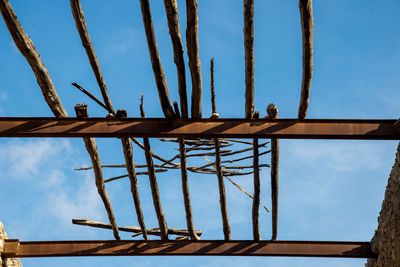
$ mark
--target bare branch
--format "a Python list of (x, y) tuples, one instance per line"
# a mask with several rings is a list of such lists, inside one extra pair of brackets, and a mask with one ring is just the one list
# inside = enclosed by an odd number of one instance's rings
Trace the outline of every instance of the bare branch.
[(245, 83), (246, 87), (245, 94), (245, 118), (252, 118), (254, 111), (254, 73), (255, 69), (254, 64), (254, 28), (253, 24), (254, 10), (254, 0), (244, 0), (244, 31), (243, 29), (244, 35), (245, 59)]

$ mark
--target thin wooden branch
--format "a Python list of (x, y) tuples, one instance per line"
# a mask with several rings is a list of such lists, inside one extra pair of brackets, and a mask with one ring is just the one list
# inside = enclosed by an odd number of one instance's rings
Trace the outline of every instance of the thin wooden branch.
[(303, 71), (301, 93), (298, 114), (298, 119), (305, 119), (307, 115), (307, 110), (308, 110), (310, 90), (312, 78), (313, 66), (313, 21), (312, 0), (299, 0), (299, 4), (300, 12), (302, 33), (303, 53)]
[[(230, 182), (238, 189), (244, 193), (249, 197), (252, 199), (254, 199), (254, 197), (238, 184), (233, 181), (233, 180), (228, 177), (224, 175), (225, 178)], [(209, 164), (214, 166), (215, 167), (216, 165), (206, 157), (203, 157), (205, 160), (209, 162)], [(269, 212), (268, 208), (263, 204), (260, 202), (257, 203), (264, 208), (267, 212)]]
[(192, 93), (191, 100), (192, 98), (191, 114), (192, 118), (201, 118), (202, 114), (201, 107), (202, 89), (201, 66), (199, 55), (198, 28), (198, 9), (197, 0), (186, 0), (187, 18), (186, 41), (188, 58), (189, 60), (189, 66), (191, 74), (192, 84)]
[(126, 164), (126, 168), (128, 172), (130, 183), (131, 191), (134, 202), (137, 217), (144, 239), (148, 241), (148, 238), (145, 224), (139, 196), (139, 192), (137, 178), (134, 161), (133, 160), (133, 151), (130, 139), (128, 138), (121, 138), (121, 141), (123, 149), (124, 156)]
[[(272, 209), (272, 240), (276, 240), (278, 231), (278, 205), (279, 183), (279, 139), (271, 139), (271, 187)], [(275, 104), (270, 103), (267, 108), (268, 118), (273, 119), (278, 119), (278, 110)]]
[(210, 68), (210, 76), (211, 74), (210, 82), (211, 98), (212, 110), (212, 114), (211, 118), (219, 118), (219, 115), (216, 110), (215, 92), (214, 81), (214, 58), (211, 59)]
[[(254, 148), (250, 147), (252, 148), (248, 148), (244, 149), (231, 152), (221, 153), (221, 156), (230, 156), (243, 153), (249, 151), (250, 151)], [(259, 143), (258, 148), (263, 147), (264, 147), (270, 142), (265, 142), (260, 144)]]
[[(97, 228), (108, 229), (112, 229), (111, 225), (105, 223), (83, 219), (75, 218), (71, 220), (73, 224), (93, 227)], [(138, 234), (133, 236), (142, 235), (142, 231), (140, 227), (134, 226), (126, 226), (124, 227), (119, 227), (117, 228), (121, 231), (128, 232)], [(168, 228), (168, 234), (175, 235), (185, 236), (189, 236), (189, 234), (188, 230), (184, 229)], [(145, 234), (149, 235), (160, 236), (161, 234), (159, 230), (159, 228), (155, 228), (151, 229), (147, 229)], [(196, 234), (199, 236), (203, 235), (201, 230), (195, 230)]]
[(215, 159), (215, 167), (217, 171), (218, 182), (219, 190), (220, 202), (222, 221), (223, 225), (224, 239), (226, 240), (230, 240), (230, 236), (231, 232), (229, 222), (227, 206), (226, 201), (225, 187), (223, 178), (223, 174), (221, 168), (221, 158), (219, 144), (218, 138), (215, 138), (215, 148), (216, 152)]
[(110, 113), (114, 113), (114, 109), (111, 102), (108, 92), (101, 70), (95, 51), (88, 32), (83, 10), (81, 6), (80, 0), (70, 0), (71, 9), (75, 22), (77, 30), (80, 36), (81, 41), (84, 48), (88, 57), (89, 61), (95, 76), (101, 92), (104, 102), (107, 107), (107, 109)]
[(149, 0), (140, 0), (140, 3), (142, 15), (146, 36), (148, 47), (157, 88), (162, 109), (164, 114), (166, 118), (171, 118), (175, 117), (175, 115), (170, 101), (167, 83), (166, 80), (158, 50), (157, 45), (151, 13), (150, 5)]
[(25, 32), (8, 0), (0, 0), (0, 10), (4, 20), (11, 35), (18, 49), (25, 58), (31, 67), (36, 77), (38, 85), (39, 85), (46, 102), (56, 117), (68, 117), (67, 113), (62, 104), (57, 93), (49, 73), (44, 64), (32, 41)]
[(88, 91), (81, 86), (75, 82), (73, 82), (72, 85), (85, 94), (90, 98), (96, 103), (102, 107), (110, 113), (114, 113), (114, 111), (113, 111), (102, 102), (96, 97)]
[(252, 218), (253, 232), (253, 236), (254, 240), (260, 240), (259, 218), (259, 211), (260, 193), (260, 185), (259, 164), (259, 160), (258, 139), (256, 138), (252, 141), (254, 142), (253, 149), (253, 159), (254, 173), (253, 178), (254, 176), (254, 195), (252, 207)]
[(184, 203), (186, 216), (187, 227), (191, 238), (193, 240), (197, 240), (199, 239), (197, 235), (195, 234), (194, 230), (194, 226), (192, 212), (190, 200), (190, 195), (188, 181), (188, 177), (186, 163), (186, 154), (184, 140), (180, 139), (179, 145), (180, 153), (181, 172), (182, 182), (182, 190), (184, 199)]
[[(126, 175), (122, 175), (110, 178), (104, 180), (105, 183), (120, 179), (129, 177), (129, 174), (124, 174)], [(149, 172), (147, 171), (143, 172), (138, 172), (137, 171), (136, 176), (143, 175), (149, 175)], [(165, 172), (168, 170), (164, 169), (155, 169), (156, 174), (157, 173), (161, 172)]]
[(253, 24), (254, 12), (254, 0), (243, 0), (244, 6), (244, 37), (245, 59), (245, 83), (246, 87), (245, 92), (245, 117), (249, 119), (253, 116), (255, 106), (254, 103), (255, 94), (254, 89), (254, 74), (255, 70), (254, 63), (254, 28)]
[[(120, 240), (118, 229), (113, 211), (110, 200), (107, 194), (103, 178), (101, 167), (100, 158), (97, 150), (97, 146), (94, 138), (88, 137), (84, 137), (83, 139), (87, 150), (89, 154), (94, 168), (95, 180), (96, 187), (105, 207), (110, 223), (112, 227), (114, 236), (116, 240)], [(76, 114), (78, 118), (83, 118), (88, 117), (87, 105), (83, 104), (79, 104), (75, 106)]]
[(164, 0), (164, 4), (166, 12), (168, 23), (169, 31), (170, 35), (174, 53), (174, 61), (176, 65), (177, 71), (178, 83), (180, 102), (182, 118), (188, 118), (188, 107), (186, 85), (186, 78), (184, 58), (184, 51), (180, 33), (179, 24), (179, 19), (178, 8), (176, 0)]
[[(145, 156), (148, 168), (150, 185), (152, 194), (153, 202), (159, 225), (161, 233), (161, 239), (168, 240), (167, 224), (164, 213), (162, 208), (161, 203), (156, 176), (154, 169), (154, 165), (151, 152), (150, 154), (151, 149), (150, 145), (149, 138), (143, 138), (143, 144), (145, 151)], [(143, 106), (143, 96), (142, 94), (140, 107), (141, 117), (144, 118), (145, 114)]]

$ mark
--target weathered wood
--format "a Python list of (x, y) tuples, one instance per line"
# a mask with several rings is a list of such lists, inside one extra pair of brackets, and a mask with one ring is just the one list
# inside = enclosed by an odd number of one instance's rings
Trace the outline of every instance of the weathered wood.
[(219, 115), (216, 110), (216, 103), (215, 99), (216, 95), (215, 94), (214, 77), (214, 58), (211, 59), (210, 68), (210, 77), (211, 75), (210, 82), (211, 98), (212, 110), (212, 114), (211, 118), (219, 118)]
[(77, 30), (80, 36), (81, 41), (89, 60), (91, 66), (102, 94), (103, 99), (109, 113), (114, 113), (114, 109), (110, 99), (105, 81), (104, 81), (100, 66), (92, 43), (88, 32), (87, 27), (84, 16), (84, 13), (81, 5), (80, 0), (70, 0), (71, 9), (75, 22)]
[(202, 90), (201, 66), (199, 54), (198, 29), (198, 7), (197, 0), (186, 0), (187, 19), (186, 40), (187, 51), (189, 62), (189, 68), (191, 73), (192, 87), (192, 93), (191, 97), (192, 101), (191, 106), (191, 114), (192, 118), (201, 118), (202, 114), (201, 106)]
[(121, 138), (121, 141), (123, 149), (124, 156), (126, 164), (126, 168), (128, 172), (130, 183), (131, 191), (134, 202), (137, 218), (141, 230), (144, 238), (146, 241), (148, 238), (147, 233), (140, 201), (138, 185), (137, 177), (136, 173), (135, 166), (133, 159), (133, 151), (131, 143), (129, 138)]
[(219, 188), (220, 204), (222, 220), (223, 225), (224, 239), (226, 240), (230, 240), (231, 231), (230, 229), (228, 213), (226, 201), (225, 187), (223, 178), (223, 174), (221, 168), (221, 158), (218, 138), (215, 138), (215, 167), (217, 171), (218, 183)]
[[(156, 176), (154, 169), (154, 165), (152, 157), (150, 144), (149, 139), (145, 137), (143, 140), (143, 144), (145, 152), (145, 156), (148, 168), (151, 191), (155, 210), (161, 233), (161, 238), (164, 240), (168, 240), (167, 224), (164, 213), (162, 208), (161, 203)], [(143, 97), (142, 95), (140, 107), (141, 117), (144, 118), (145, 114), (143, 106)]]
[(194, 229), (193, 217), (192, 212), (190, 199), (190, 195), (188, 182), (188, 178), (186, 162), (186, 153), (184, 141), (185, 140), (181, 139), (179, 140), (180, 160), (181, 166), (180, 171), (181, 169), (182, 185), (182, 189), (184, 201), (185, 210), (187, 226), (190, 236), (192, 240), (197, 240), (199, 239), (197, 235), (195, 234)]
[(46, 102), (56, 117), (68, 117), (67, 113), (62, 104), (57, 93), (49, 73), (44, 64), (32, 41), (25, 32), (8, 0), (0, 0), (0, 10), (4, 20), (16, 46), (27, 61), (31, 67), (36, 77), (38, 85), (39, 85)]
[[(129, 174), (124, 174), (126, 175), (122, 175), (114, 177), (108, 178), (104, 180), (105, 183), (120, 179), (129, 177)], [(137, 171), (136, 176), (143, 175), (149, 175), (149, 172), (147, 171), (143, 172), (138, 172)], [(165, 172), (168, 170), (164, 169), (155, 169), (156, 174), (157, 173), (161, 172)], [(147, 166), (146, 167), (147, 169)]]
[(313, 21), (312, 0), (299, 0), (299, 5), (300, 11), (302, 34), (303, 64), (303, 71), (301, 91), (300, 101), (298, 113), (298, 119), (305, 119), (307, 115), (312, 77), (313, 67)]
[(176, 117), (179, 117), (177, 118), (181, 117), (178, 104), (177, 101), (173, 101), (174, 112), (175, 112)]
[[(88, 226), (97, 228), (108, 229), (112, 229), (111, 225), (109, 224), (104, 223), (85, 219), (78, 219), (74, 218), (76, 219), (72, 219), (72, 223), (78, 225)], [(119, 226), (118, 229), (121, 231), (135, 233), (139, 235), (142, 235), (142, 230), (140, 227), (136, 226), (127, 226), (123, 227)], [(172, 235), (189, 236), (189, 234), (188, 230), (184, 229), (168, 228), (168, 234)], [(147, 229), (145, 234), (149, 235), (160, 236), (161, 234), (159, 228), (155, 228), (151, 229)], [(195, 230), (196, 234), (199, 236), (203, 235), (201, 230)]]
[(255, 106), (254, 101), (255, 96), (254, 87), (254, 74), (255, 70), (254, 63), (254, 28), (253, 24), (254, 12), (254, 0), (243, 0), (244, 6), (244, 30), (243, 28), (244, 36), (245, 60), (245, 83), (246, 87), (245, 92), (245, 118), (252, 118), (254, 111)]
[(85, 94), (90, 98), (96, 103), (102, 107), (110, 113), (114, 113), (115, 112), (108, 107), (96, 97), (84, 88), (75, 82), (73, 82), (72, 85), (79, 90)]
[(152, 18), (149, 0), (140, 0), (141, 9), (143, 22), (150, 56), (156, 84), (158, 92), (159, 98), (163, 112), (166, 118), (171, 118), (175, 117), (175, 115), (170, 101), (167, 83), (166, 80), (158, 50), (157, 45)]
[[(120, 240), (118, 229), (113, 211), (110, 200), (107, 194), (102, 173), (100, 159), (97, 149), (97, 146), (94, 138), (90, 137), (84, 137), (83, 139), (87, 150), (90, 156), (92, 163), (95, 176), (95, 183), (99, 194), (102, 200), (106, 210), (110, 223), (112, 227), (114, 236), (116, 240)], [(78, 118), (83, 118), (88, 117), (87, 105), (83, 104), (79, 104), (75, 106), (76, 114)]]
[[(249, 197), (252, 199), (254, 199), (255, 198), (242, 187), (238, 184), (236, 183), (231, 179), (225, 175), (223, 176), (230, 182), (238, 189), (244, 193)], [(204, 156), (203, 158), (207, 161), (208, 161), (210, 165), (213, 165), (216, 169), (216, 165), (206, 157)], [(257, 203), (264, 208), (267, 212), (269, 212), (268, 208), (263, 204), (260, 202)]]
[(254, 196), (252, 206), (252, 217), (253, 233), (253, 237), (256, 241), (260, 240), (259, 218), (259, 213), (260, 191), (260, 185), (259, 164), (259, 156), (258, 143), (258, 139), (255, 138), (253, 141), (253, 157), (254, 175), (253, 173), (254, 181)]
[(187, 100), (186, 79), (186, 75), (184, 59), (184, 51), (180, 33), (179, 22), (179, 16), (177, 2), (176, 0), (164, 0), (164, 4), (166, 12), (168, 23), (169, 31), (173, 48), (174, 54), (174, 61), (176, 65), (178, 81), (178, 87), (180, 100), (181, 112), (183, 118), (188, 118), (188, 104)]
[[(272, 210), (272, 240), (276, 240), (278, 232), (278, 205), (279, 183), (279, 140), (275, 138), (271, 138), (271, 188)], [(270, 103), (267, 108), (268, 118), (271, 119), (278, 119), (278, 110), (275, 104)]]

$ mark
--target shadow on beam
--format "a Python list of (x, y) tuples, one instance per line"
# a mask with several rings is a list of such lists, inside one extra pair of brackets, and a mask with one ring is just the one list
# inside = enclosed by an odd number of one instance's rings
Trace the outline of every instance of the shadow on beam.
[(45, 257), (91, 256), (128, 256), (175, 255), (187, 256), (191, 255), (200, 256), (281, 256), (304, 257), (330, 257), (353, 258), (373, 258), (377, 256), (371, 251), (370, 242), (352, 242), (330, 241), (251, 241), (247, 240), (237, 241), (209, 240), (191, 241), (187, 240), (177, 241), (166, 241), (156, 240), (146, 241), (126, 240), (122, 241), (108, 240), (74, 241), (30, 241), (20, 242), (16, 239), (6, 239), (4, 248), (2, 254), (4, 258)]

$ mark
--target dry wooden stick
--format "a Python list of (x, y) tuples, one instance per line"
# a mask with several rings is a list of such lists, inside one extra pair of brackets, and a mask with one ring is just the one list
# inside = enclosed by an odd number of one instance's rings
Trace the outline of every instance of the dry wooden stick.
[[(72, 218), (72, 223), (77, 225), (81, 225), (99, 228), (106, 229), (112, 229), (111, 225), (109, 224), (104, 223), (85, 219), (74, 218), (73, 220)], [(134, 226), (127, 226), (123, 227), (119, 227), (117, 228), (121, 231), (135, 233), (137, 234), (133, 236), (142, 235), (142, 231), (140, 227)], [(174, 235), (189, 236), (189, 234), (188, 230), (184, 229), (168, 228), (168, 234)], [(161, 234), (159, 230), (159, 228), (153, 228), (151, 229), (147, 229), (146, 232), (147, 235), (151, 235), (160, 236)], [(202, 231), (200, 230), (195, 230), (196, 234), (200, 236), (202, 235)]]
[(215, 138), (215, 148), (216, 152), (215, 159), (215, 167), (217, 171), (218, 182), (220, 199), (221, 214), (222, 218), (224, 237), (225, 240), (230, 240), (230, 236), (231, 232), (229, 222), (227, 206), (226, 201), (225, 187), (223, 178), (223, 174), (221, 168), (221, 158), (219, 144), (218, 138)]
[(201, 65), (199, 55), (198, 28), (198, 9), (197, 0), (186, 0), (187, 18), (186, 41), (187, 51), (189, 62), (189, 66), (191, 74), (192, 84), (192, 93), (191, 100), (192, 98), (191, 114), (192, 118), (201, 118), (202, 114), (201, 108), (202, 86), (201, 69)]
[[(105, 207), (110, 223), (112, 227), (114, 236), (116, 240), (120, 240), (118, 229), (115, 218), (112, 208), (110, 200), (107, 194), (103, 178), (101, 167), (100, 158), (97, 150), (97, 146), (94, 138), (88, 137), (83, 138), (87, 150), (90, 156), (94, 170), (96, 187)], [(84, 118), (88, 117), (87, 105), (83, 104), (79, 104), (75, 106), (76, 114), (78, 118)]]
[(68, 116), (59, 98), (49, 73), (44, 64), (32, 41), (25, 32), (8, 0), (0, 0), (0, 10), (4, 20), (11, 35), (18, 49), (25, 58), (31, 67), (36, 77), (38, 85), (39, 85), (46, 102), (56, 117), (66, 117)]
[(249, 119), (252, 118), (254, 111), (254, 94), (254, 74), (255, 70), (254, 63), (254, 28), (253, 24), (254, 10), (254, 0), (243, 0), (244, 8), (244, 30), (243, 28), (244, 36), (245, 60), (245, 83), (246, 87), (245, 92), (245, 117)]
[(161, 64), (161, 60), (159, 55), (152, 19), (150, 5), (149, 0), (140, 0), (140, 3), (142, 15), (146, 36), (148, 47), (157, 88), (162, 109), (166, 118), (171, 118), (175, 117), (175, 115), (170, 101), (167, 83), (163, 69)]
[[(249, 197), (252, 199), (254, 199), (254, 197), (243, 188), (228, 177), (224, 175), (225, 178), (229, 181), (237, 188), (244, 193)], [(215, 163), (214, 163), (207, 158), (208, 157), (203, 157), (205, 160), (209, 162), (209, 164), (214, 166), (215, 168)], [(269, 212), (268, 208), (263, 204), (260, 202), (257, 203), (264, 208), (267, 212)]]
[(96, 103), (106, 110), (110, 113), (113, 114), (114, 112), (96, 97), (84, 88), (77, 83), (75, 82), (72, 83), (72, 85), (80, 91), (82, 92), (90, 98)]
[(103, 97), (104, 102), (107, 107), (107, 109), (110, 113), (114, 113), (114, 109), (111, 102), (108, 92), (101, 70), (95, 51), (88, 32), (87, 27), (84, 16), (84, 13), (81, 6), (80, 0), (70, 0), (71, 9), (75, 22), (77, 30), (79, 33), (82, 45), (85, 49), (87, 55), (101, 92)]
[(311, 85), (313, 68), (313, 21), (312, 0), (299, 0), (299, 4), (300, 12), (302, 33), (303, 53), (303, 71), (301, 93), (298, 115), (298, 119), (304, 119), (306, 118), (309, 102), (310, 89)]
[[(114, 177), (109, 178), (104, 180), (105, 183), (120, 179), (129, 177), (129, 174), (124, 174), (126, 175), (122, 175)], [(136, 176), (143, 175), (149, 175), (149, 172), (147, 171), (143, 172), (138, 172), (137, 171)], [(168, 170), (164, 169), (155, 169), (156, 174), (157, 173), (161, 172), (165, 172)]]
[[(158, 221), (161, 233), (161, 238), (164, 240), (168, 240), (168, 236), (167, 225), (164, 213), (162, 208), (161, 203), (156, 176), (154, 169), (154, 165), (152, 157), (150, 144), (149, 139), (145, 137), (143, 140), (143, 144), (145, 151), (145, 155), (148, 168), (150, 185), (152, 194), (153, 202)], [(145, 114), (143, 106), (143, 96), (142, 94), (140, 107), (141, 117), (144, 118)]]
[(184, 51), (180, 33), (179, 24), (179, 17), (177, 4), (176, 0), (164, 0), (164, 4), (167, 16), (169, 31), (174, 52), (174, 61), (176, 65), (177, 71), (178, 83), (180, 102), (182, 118), (188, 118), (188, 107), (186, 85), (186, 79), (184, 57)]
[[(254, 148), (251, 147), (249, 148), (244, 149), (231, 152), (227, 152), (221, 153), (221, 156), (231, 156), (236, 154), (240, 154), (245, 152), (250, 151)], [(266, 146), (269, 142), (265, 142), (260, 144), (259, 143), (258, 148)]]
[(254, 195), (252, 207), (252, 216), (253, 232), (253, 236), (254, 240), (260, 240), (259, 218), (259, 211), (260, 193), (260, 185), (259, 164), (259, 160), (258, 139), (256, 138), (252, 141), (254, 142), (253, 149), (253, 156), (254, 176), (253, 174), (254, 180)]
[(186, 163), (186, 152), (185, 148), (184, 139), (180, 138), (179, 140), (180, 158), (181, 167), (182, 187), (186, 217), (187, 226), (190, 236), (192, 240), (197, 240), (199, 239), (197, 235), (195, 234), (194, 230), (194, 226), (191, 206), (190, 199), (190, 195), (188, 181), (188, 177)]
[(128, 172), (130, 183), (131, 191), (134, 202), (137, 217), (144, 239), (147, 240), (148, 238), (145, 224), (139, 196), (139, 192), (137, 178), (134, 161), (133, 160), (133, 151), (130, 139), (128, 138), (121, 138), (121, 141), (123, 149), (124, 156), (126, 164), (126, 168)]
[[(272, 209), (272, 240), (276, 240), (277, 236), (278, 228), (278, 204), (279, 182), (279, 139), (271, 139), (271, 187)], [(275, 104), (270, 103), (267, 108), (268, 118), (273, 119), (278, 119), (278, 110)]]
[(212, 113), (211, 118), (219, 118), (219, 114), (216, 111), (215, 91), (214, 82), (214, 58), (211, 59), (210, 68), (210, 77), (211, 75), (210, 84), (211, 95)]

